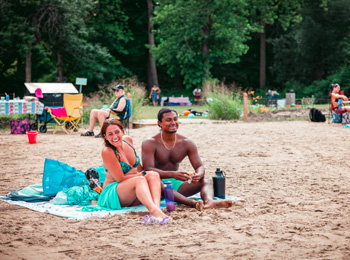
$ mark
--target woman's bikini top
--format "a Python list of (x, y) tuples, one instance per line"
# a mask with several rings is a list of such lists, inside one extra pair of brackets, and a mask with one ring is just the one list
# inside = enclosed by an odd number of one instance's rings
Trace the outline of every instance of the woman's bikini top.
[[(132, 145), (127, 142), (128, 141), (122, 140), (126, 143), (133, 149), (136, 157), (136, 161), (134, 165), (134, 166), (131, 167), (130, 165), (120, 160), (119, 158), (119, 160), (122, 170), (124, 174), (124, 175), (132, 169), (137, 167), (140, 163), (140, 159), (136, 152), (136, 151)], [(116, 155), (120, 158), (120, 156), (117, 151), (115, 151)], [(109, 174), (109, 171), (107, 169), (106, 170)]]

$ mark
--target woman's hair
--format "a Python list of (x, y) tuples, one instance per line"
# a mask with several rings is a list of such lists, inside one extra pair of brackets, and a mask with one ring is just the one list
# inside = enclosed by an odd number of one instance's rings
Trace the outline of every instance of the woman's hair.
[(340, 84), (336, 83), (334, 83), (330, 85), (330, 91), (332, 92), (334, 88), (335, 88)]
[(104, 140), (104, 145), (111, 148), (115, 151), (117, 150), (114, 146), (109, 143), (109, 142), (105, 137), (107, 128), (111, 125), (115, 125), (119, 127), (123, 132), (124, 130), (124, 128), (122, 123), (118, 120), (114, 118), (109, 119), (105, 120), (101, 128), (100, 134), (101, 136)]

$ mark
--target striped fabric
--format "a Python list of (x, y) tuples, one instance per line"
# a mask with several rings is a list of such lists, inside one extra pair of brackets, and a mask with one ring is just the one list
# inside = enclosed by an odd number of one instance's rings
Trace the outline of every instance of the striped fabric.
[(23, 100), (11, 100), (9, 101), (0, 101), (0, 115), (24, 114), (37, 114), (41, 115), (43, 113), (44, 105), (44, 104), (38, 101), (32, 101), (28, 102)]

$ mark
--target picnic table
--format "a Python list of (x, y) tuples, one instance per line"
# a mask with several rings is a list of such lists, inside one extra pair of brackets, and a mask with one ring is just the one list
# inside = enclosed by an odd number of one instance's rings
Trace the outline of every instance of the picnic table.
[(23, 114), (34, 114), (41, 115), (43, 112), (44, 108), (44, 104), (39, 101), (14, 100), (5, 101), (7, 100), (1, 100), (0, 103), (0, 115), (4, 115)]

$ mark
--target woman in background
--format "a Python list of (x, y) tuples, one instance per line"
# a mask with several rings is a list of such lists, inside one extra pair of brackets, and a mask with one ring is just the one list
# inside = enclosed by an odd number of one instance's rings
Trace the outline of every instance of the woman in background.
[(159, 100), (161, 91), (158, 85), (154, 84), (151, 90), (151, 92), (149, 98), (152, 98), (153, 105), (156, 106), (158, 105)]

